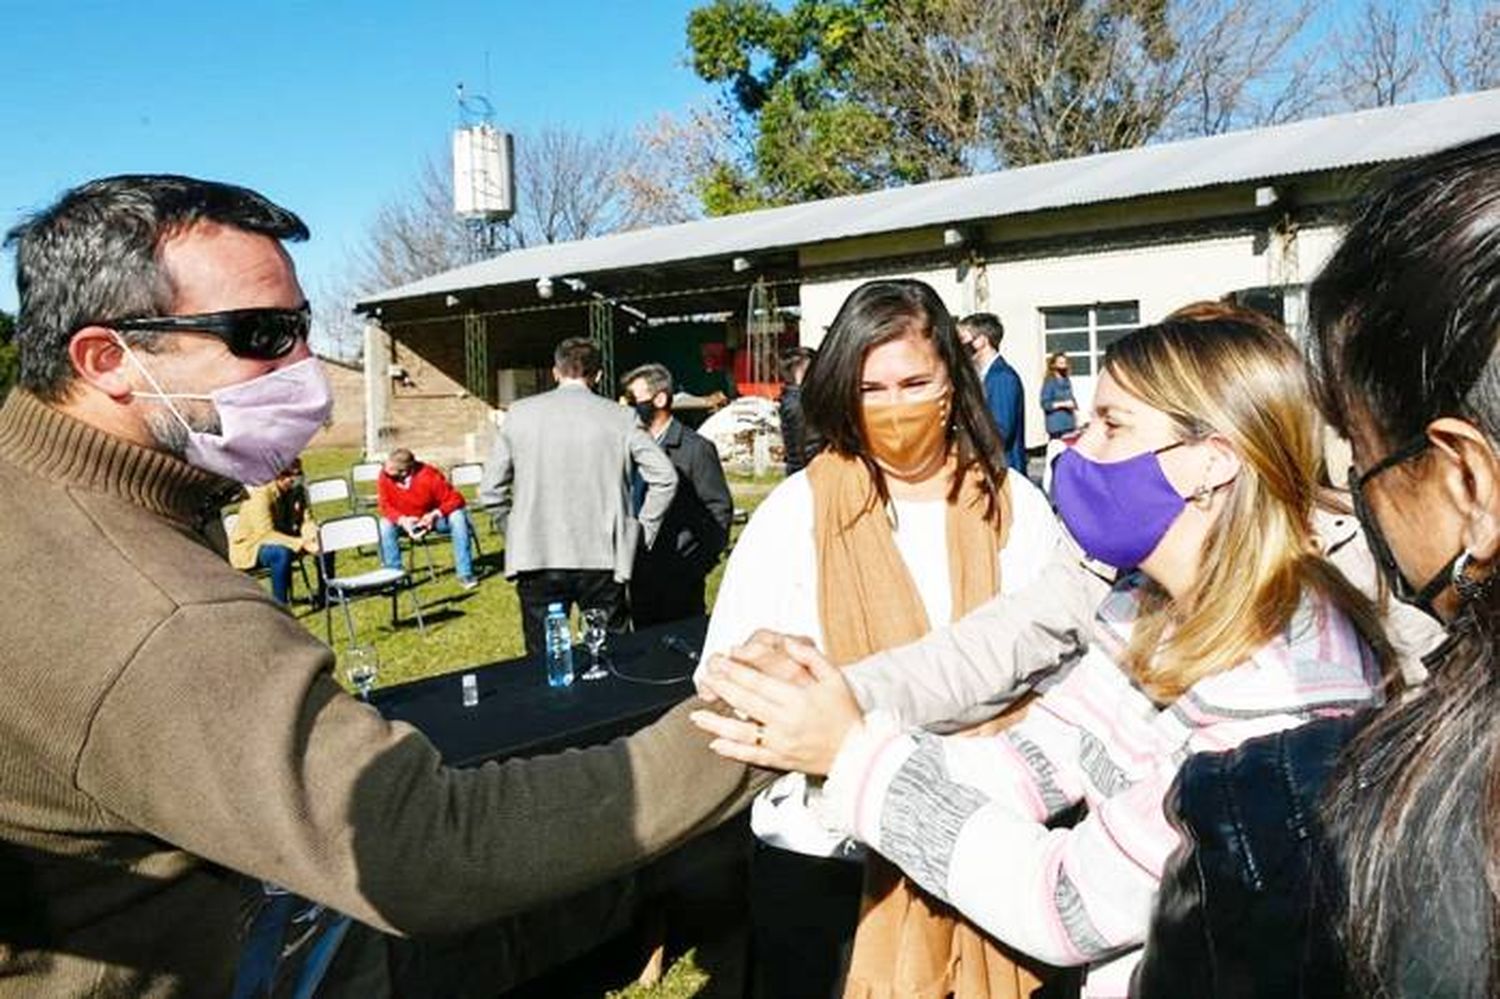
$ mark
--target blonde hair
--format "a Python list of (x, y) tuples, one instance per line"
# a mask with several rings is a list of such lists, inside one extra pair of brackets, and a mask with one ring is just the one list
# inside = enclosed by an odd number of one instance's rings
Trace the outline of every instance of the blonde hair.
[(1308, 588), (1348, 615), (1382, 660), (1389, 656), (1374, 606), (1322, 557), (1311, 528), (1322, 442), (1319, 419), (1312, 405), (1305, 369), (1295, 345), (1279, 326), (1264, 317), (1217, 305), (1213, 309), (1188, 307), (1159, 324), (1135, 331), (1112, 346), (1103, 365), (1125, 389), (1171, 418), (1182, 440), (1197, 441), (1216, 433), (1226, 439), (1240, 460), (1241, 471), (1226, 487), (1227, 499), (1200, 552), (1202, 570), (1192, 592), (1174, 602), (1156, 585), (1147, 586), (1126, 656), (1126, 666), (1143, 688), (1160, 700), (1173, 700), (1201, 678), (1234, 666), (1286, 629)]

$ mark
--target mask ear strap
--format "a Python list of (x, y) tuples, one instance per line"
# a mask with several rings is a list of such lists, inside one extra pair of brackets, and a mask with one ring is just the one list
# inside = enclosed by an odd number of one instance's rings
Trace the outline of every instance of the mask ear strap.
[(186, 431), (193, 434), (194, 430), (171, 400), (175, 398), (201, 398), (196, 396), (177, 395), (165, 393), (161, 385), (151, 372), (139, 359), (121, 336), (115, 331), (115, 337), (125, 354), (156, 391), (151, 393), (135, 392), (136, 396), (161, 400)]
[(1464, 551), (1457, 555), (1441, 569), (1413, 596), (1409, 602), (1431, 614), (1433, 602), (1449, 585), (1456, 585), (1458, 578), (1468, 566), (1468, 552)]

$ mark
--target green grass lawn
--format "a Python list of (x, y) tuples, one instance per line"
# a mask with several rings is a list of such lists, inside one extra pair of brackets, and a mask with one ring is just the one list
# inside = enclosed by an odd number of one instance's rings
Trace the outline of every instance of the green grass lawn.
[[(514, 586), (500, 574), (503, 537), (490, 530), (489, 517), (480, 511), (473, 516), (484, 554), (478, 563), (482, 585), (471, 591), (461, 590), (453, 574), (451, 542), (442, 537), (430, 543), (438, 577), (433, 582), (427, 579), (425, 561), (417, 555), (417, 591), (427, 623), (427, 637), (420, 636), (406, 596), (401, 596), (401, 624), (392, 628), (388, 598), (367, 598), (352, 605), (360, 643), (375, 646), (380, 660), (379, 686), (400, 683), (520, 656), (524, 650), (520, 621), (520, 609)], [(695, 964), (690, 950), (670, 966), (659, 985), (649, 988), (632, 985), (606, 994), (611, 999), (690, 999), (708, 984), (708, 976)], [(361, 456), (354, 449), (317, 449), (302, 455), (307, 480), (344, 475)], [(752, 511), (781, 478), (777, 476), (756, 480), (730, 478), (737, 509)], [(378, 566), (378, 553), (339, 552), (337, 568), (340, 575)], [(292, 611), (320, 640), (324, 637), (324, 615), (299, 602)], [(348, 639), (340, 611), (333, 609), (333, 647), (340, 653), (339, 668)], [(723, 570), (723, 562), (708, 579), (707, 598), (711, 608)], [(324, 518), (349, 511), (335, 507), (316, 508), (313, 515)], [(744, 525), (736, 523), (731, 533), (731, 546)]]
[[(400, 622), (393, 628), (388, 598), (368, 598), (351, 604), (360, 643), (374, 645), (380, 657), (380, 685), (400, 683), (520, 656), (524, 650), (516, 588), (501, 575), (502, 537), (491, 530), (488, 516), (478, 511), (473, 517), (484, 554), (477, 563), (482, 577), (481, 585), (471, 592), (460, 589), (453, 573), (451, 543), (444, 537), (428, 542), (437, 572), (436, 580), (428, 580), (426, 564), (419, 553), (415, 560), (417, 592), (427, 624), (426, 638), (420, 634), (405, 595), (399, 600)], [(317, 449), (302, 455), (307, 480), (344, 475), (360, 455), (352, 449)], [(738, 509), (751, 511), (778, 481), (778, 477), (758, 480), (735, 480), (730, 483)], [(378, 553), (339, 552), (337, 566), (340, 575), (378, 566)], [(320, 638), (325, 636), (324, 612), (311, 610), (306, 604), (295, 604), (292, 611)], [(340, 611), (335, 607), (332, 617), (332, 646), (341, 653), (349, 642)], [(723, 569), (723, 562), (708, 579), (707, 596), (711, 608)], [(313, 510), (320, 519), (348, 512), (334, 504)], [(731, 537), (732, 545), (743, 525), (735, 525)]]

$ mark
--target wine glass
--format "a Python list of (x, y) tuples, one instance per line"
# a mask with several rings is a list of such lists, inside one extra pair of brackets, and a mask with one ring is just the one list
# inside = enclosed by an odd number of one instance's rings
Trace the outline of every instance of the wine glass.
[(369, 645), (350, 645), (345, 652), (345, 675), (362, 700), (368, 701), (370, 692), (375, 685), (379, 670), (379, 658), (376, 649)]
[(581, 639), (590, 653), (591, 661), (590, 668), (580, 678), (584, 680), (597, 680), (608, 676), (608, 671), (601, 665), (600, 654), (607, 639), (608, 632), (609, 612), (599, 607), (582, 610), (582, 624)]

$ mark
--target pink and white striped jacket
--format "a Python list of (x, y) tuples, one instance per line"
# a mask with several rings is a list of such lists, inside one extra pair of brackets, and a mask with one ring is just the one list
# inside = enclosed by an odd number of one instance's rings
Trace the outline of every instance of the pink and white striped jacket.
[[(1124, 997), (1146, 930), (1161, 871), (1180, 838), (1163, 813), (1164, 797), (1183, 760), (1193, 752), (1226, 750), (1249, 738), (1296, 726), (1315, 717), (1348, 713), (1380, 703), (1379, 678), (1373, 657), (1347, 618), (1320, 599), (1306, 595), (1285, 632), (1235, 667), (1201, 680), (1165, 709), (1155, 703), (1116, 665), (1136, 613), (1139, 576), (1119, 583), (1099, 609), (1096, 645), (1032, 706), (1023, 721), (995, 738), (941, 737), (900, 727), (881, 711), (870, 712), (863, 729), (845, 741), (824, 789), (824, 817), (893, 861), (927, 890), (954, 905), (978, 926), (1013, 947), (1055, 965), (1087, 965), (1086, 997)], [(1087, 815), (1072, 827), (1051, 827), (1048, 822), (1080, 802), (1087, 806)]]

